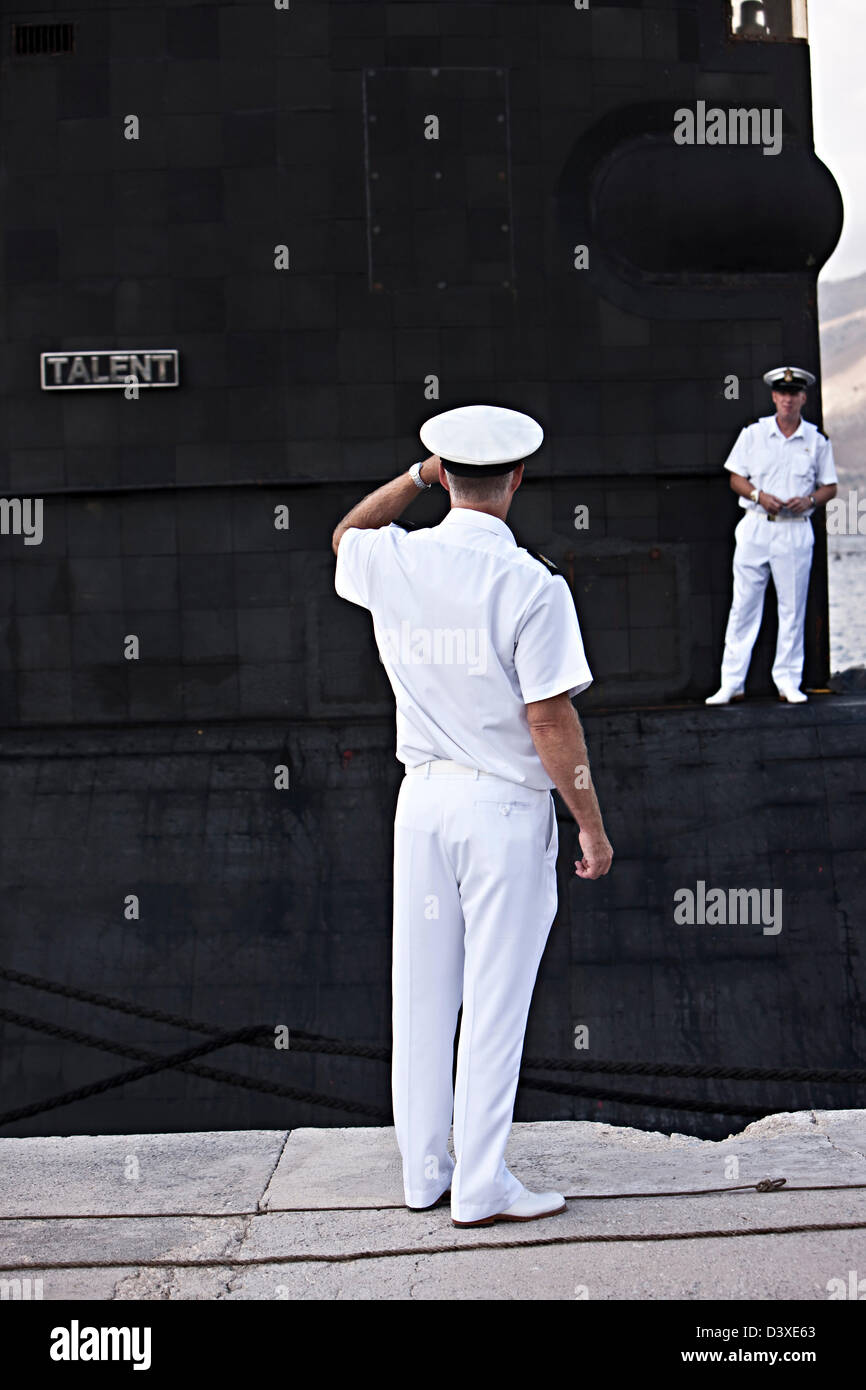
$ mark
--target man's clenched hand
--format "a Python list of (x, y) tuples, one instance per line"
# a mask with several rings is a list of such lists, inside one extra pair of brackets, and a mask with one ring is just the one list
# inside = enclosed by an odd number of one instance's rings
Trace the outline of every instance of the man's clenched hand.
[(578, 838), (583, 854), (583, 859), (575, 862), (575, 872), (580, 878), (593, 880), (607, 874), (611, 866), (613, 855), (613, 850), (603, 829), (579, 832)]

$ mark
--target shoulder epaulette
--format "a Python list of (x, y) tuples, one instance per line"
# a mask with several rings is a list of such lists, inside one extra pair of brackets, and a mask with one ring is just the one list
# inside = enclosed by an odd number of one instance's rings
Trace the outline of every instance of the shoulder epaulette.
[(548, 572), (554, 575), (560, 575), (561, 571), (557, 567), (549, 558), (527, 546), (523, 547), (530, 556), (544, 565)]
[(400, 519), (395, 519), (393, 523), (403, 529), (409, 531), (419, 529), (417, 525), (408, 521)]

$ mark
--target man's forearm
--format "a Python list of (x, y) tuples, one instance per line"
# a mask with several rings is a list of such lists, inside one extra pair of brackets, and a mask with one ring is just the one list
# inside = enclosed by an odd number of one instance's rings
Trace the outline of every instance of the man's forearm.
[[(750, 498), (754, 489), (754, 483), (741, 475), (732, 472), (730, 483), (732, 489), (739, 497)], [(817, 486), (811, 495), (817, 508), (824, 505), (836, 495), (836, 484), (826, 484)], [(766, 510), (775, 511), (775, 499), (770, 495), (759, 491), (758, 500), (759, 504), (763, 506), (766, 500)]]
[(570, 715), (547, 723), (537, 722), (529, 726), (536, 750), (542, 763), (578, 824), (581, 831), (603, 831), (602, 816), (590, 773), (587, 749), (582, 727), (576, 710), (569, 704)]
[(817, 487), (812, 494), (815, 506), (818, 507), (825, 504), (836, 496), (837, 488), (837, 484), (825, 484)]
[(337, 533), (353, 527), (364, 529), (378, 528), (387, 525), (401, 515), (412, 500), (418, 496), (419, 491), (407, 472), (370, 493), (350, 510), (339, 524)]
[[(343, 532), (353, 527), (361, 529), (375, 529), (388, 525), (399, 517), (420, 491), (407, 471), (367, 495), (346, 514), (333, 533), (332, 546), (336, 553)], [(430, 456), (422, 466), (422, 480), (429, 483), (434, 481), (438, 475), (439, 460), (437, 456)]]
[(755, 486), (751, 480), (747, 479), (741, 475), (732, 472), (730, 475), (730, 485), (733, 491), (739, 496), (749, 498), (754, 490)]

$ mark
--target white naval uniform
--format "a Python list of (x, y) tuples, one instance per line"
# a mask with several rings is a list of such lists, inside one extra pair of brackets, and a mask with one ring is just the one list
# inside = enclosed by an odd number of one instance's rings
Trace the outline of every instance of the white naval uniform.
[[(789, 684), (798, 689), (802, 678), (805, 612), (814, 541), (810, 509), (798, 516), (785, 512), (775, 521), (769, 521), (765, 508), (743, 496), (738, 500), (745, 513), (735, 529), (736, 544), (733, 562), (733, 599), (726, 631), (721, 685), (737, 691), (742, 690), (760, 625), (768, 576), (772, 574), (778, 602), (778, 635), (772, 675), (778, 690)], [(775, 415), (770, 415), (742, 429), (724, 468), (749, 480), (753, 486), (784, 501), (795, 496), (810, 496), (819, 485), (837, 482), (831, 442), (813, 424), (801, 418), (800, 425), (789, 439), (780, 432)]]
[[(567, 581), (519, 546), (506, 522), (473, 508), (453, 508), (438, 526), (407, 531), (399, 526), (345, 531), (339, 544), (335, 585), (340, 596), (370, 609), (379, 653), (396, 697), (398, 758), (406, 767), (396, 806), (394, 852), (392, 1099), (407, 1206), (431, 1206), (450, 1185), (452, 1218), (468, 1222), (501, 1212), (526, 1191), (503, 1161), (511, 1124), (527, 1015), (540, 961), (555, 914), (558, 834), (550, 780), (534, 748), (524, 705), (568, 691), (572, 697), (592, 682)], [(452, 1089), (453, 1044), (460, 1002), (463, 1006), (456, 1084)], [(453, 1107), (455, 1164), (447, 1149)]]

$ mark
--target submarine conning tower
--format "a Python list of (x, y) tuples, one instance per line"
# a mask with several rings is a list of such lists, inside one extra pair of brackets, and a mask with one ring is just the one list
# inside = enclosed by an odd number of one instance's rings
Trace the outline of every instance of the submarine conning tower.
[[(586, 1026), (594, 1056), (755, 1066), (854, 1066), (862, 1056), (866, 1021), (857, 1006), (858, 821), (864, 762), (862, 701), (816, 698), (795, 710), (759, 699), (716, 711), (699, 703), (717, 685), (738, 509), (722, 466), (741, 426), (772, 409), (762, 372), (789, 360), (820, 375), (815, 281), (841, 233), (841, 195), (813, 148), (806, 6), (801, 0), (527, 3), (117, 4), (65, 9), (59, 23), (24, 4), (3, 24), (0, 53), (0, 171), (2, 178), (0, 485), (6, 499), (42, 498), (43, 537), (1, 536), (0, 746), (5, 962), (17, 970), (231, 1029), (264, 1019), (335, 1038), (389, 1040), (391, 830), (397, 782), (392, 698), (365, 615), (334, 594), (331, 529), (360, 496), (422, 456), (417, 430), (428, 415), (476, 400), (527, 410), (546, 428), (509, 516), (518, 540), (550, 557), (572, 586), (595, 683), (578, 701), (618, 862), (608, 881), (576, 883), (563, 824), (559, 916), (539, 978), (526, 1054), (573, 1058), (575, 1029)], [(5, 1133), (101, 1133), (365, 1123), (338, 1100), (387, 1109), (388, 1073), (365, 1060), (290, 1051), (279, 1076), (299, 1089), (292, 1100), (174, 1070), (17, 1121)], [(82, 1085), (125, 1063), (4, 1021), (6, 1108)], [(516, 1118), (591, 1118), (721, 1136), (733, 1128), (728, 1115), (677, 1110), (676, 1099), (708, 1096), (694, 1079), (641, 1106), (521, 1089)], [(785, 892), (781, 930), (674, 923), (674, 891), (697, 883)], [(824, 687), (828, 674), (826, 553), (819, 515), (807, 623), (806, 687)], [(95, 1004), (32, 994), (4, 979), (7, 1007), (100, 1035), (107, 1027)], [(770, 1083), (758, 1098), (770, 1110), (855, 1103), (853, 1087)], [(770, 602), (746, 693), (769, 696), (774, 619)], [(439, 520), (444, 500), (433, 491), (412, 504), (416, 524)], [(184, 1046), (152, 1018), (134, 1040)], [(745, 1092), (722, 1080), (711, 1095), (734, 1106)], [(804, 413), (820, 427), (820, 380)]]

